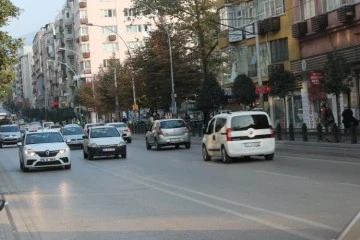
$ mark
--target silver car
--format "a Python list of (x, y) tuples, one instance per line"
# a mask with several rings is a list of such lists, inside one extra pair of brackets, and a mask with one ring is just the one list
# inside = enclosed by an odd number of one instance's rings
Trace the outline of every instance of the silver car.
[(150, 128), (146, 134), (146, 147), (149, 151), (153, 145), (158, 151), (162, 147), (171, 145), (176, 147), (174, 148), (179, 148), (180, 145), (184, 145), (188, 150), (191, 146), (191, 135), (189, 130), (186, 126), (185, 120), (181, 119), (163, 119), (154, 121)]
[(123, 137), (123, 139), (129, 143), (133, 142), (132, 141), (132, 134), (130, 128), (123, 122), (114, 122), (112, 123), (106, 123), (105, 126), (112, 126), (116, 128)]
[(1, 126), (0, 127), (0, 148), (4, 147), (2, 146), (5, 145), (11, 145), (16, 144), (22, 140), (22, 135), (17, 125), (3, 125)]
[(85, 134), (85, 133), (82, 127), (76, 124), (68, 124), (70, 125), (65, 125), (61, 130), (61, 132), (65, 140), (69, 139), (68, 145), (70, 148), (77, 147), (82, 148), (83, 146), (83, 137)]

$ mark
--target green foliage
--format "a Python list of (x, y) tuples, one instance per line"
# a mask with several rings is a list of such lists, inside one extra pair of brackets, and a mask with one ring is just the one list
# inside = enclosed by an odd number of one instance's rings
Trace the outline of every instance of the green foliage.
[(254, 83), (251, 78), (244, 74), (241, 74), (235, 78), (233, 88), (233, 94), (235, 98), (239, 100), (241, 104), (249, 105), (253, 103), (256, 99), (256, 87)]
[(351, 72), (350, 66), (346, 63), (346, 59), (339, 54), (335, 52), (336, 53), (327, 53), (327, 61), (325, 64), (323, 69), (324, 73), (324, 77), (320, 81), (326, 93), (331, 94), (335, 94), (337, 97), (341, 93), (345, 93), (349, 91), (352, 85)]
[(295, 77), (293, 73), (288, 71), (279, 71), (270, 75), (269, 81), (269, 85), (271, 89), (270, 92), (273, 95), (279, 96), (281, 98), (285, 98), (288, 94), (294, 90), (295, 86)]
[[(14, 78), (14, 71), (12, 67), (15, 63), (17, 59), (17, 50), (21, 47), (23, 43), (22, 39), (14, 39), (10, 36), (9, 36), (7, 32), (0, 31), (0, 89), (6, 88)], [(7, 25), (10, 18), (14, 17), (18, 17), (20, 13), (20, 9), (13, 5), (10, 0), (0, 0), (0, 28)]]
[(214, 74), (207, 74), (202, 87), (199, 92), (199, 95), (197, 99), (197, 107), (198, 109), (203, 111), (205, 120), (209, 119), (208, 118), (208, 114), (212, 111), (216, 110), (220, 108), (220, 106), (224, 105), (226, 101), (223, 89), (221, 87)]

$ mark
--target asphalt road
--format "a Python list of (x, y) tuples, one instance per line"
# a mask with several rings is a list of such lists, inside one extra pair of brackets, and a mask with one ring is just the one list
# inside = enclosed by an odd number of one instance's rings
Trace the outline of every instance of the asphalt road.
[(9, 203), (5, 212), (0, 212), (0, 230), (12, 226), (14, 234), (7, 234), (3, 239), (47, 239), (86, 239), (167, 240), (171, 239), (188, 240), (268, 240), (335, 239), (341, 230), (360, 208), (360, 170), (359, 149), (278, 144), (275, 160), (267, 161), (255, 157), (249, 160), (240, 159), (233, 164), (224, 164), (219, 161), (202, 162), (200, 145), (195, 141), (191, 149), (180, 149), (146, 150), (143, 137), (135, 137), (134, 142), (128, 145), (128, 159), (99, 159), (92, 161), (82, 159), (82, 150), (72, 150), (72, 170), (59, 169), (35, 171), (23, 174), (19, 169), (17, 147), (7, 147), (0, 150), (0, 189)]

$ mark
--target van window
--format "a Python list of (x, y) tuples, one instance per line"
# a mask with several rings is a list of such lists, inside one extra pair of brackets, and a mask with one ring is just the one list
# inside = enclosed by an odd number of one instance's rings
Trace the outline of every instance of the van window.
[(267, 116), (266, 115), (254, 114), (255, 115), (251, 115), (237, 116), (233, 117), (231, 121), (231, 127), (233, 131), (237, 131), (246, 130), (250, 128), (257, 129), (267, 129), (270, 127)]
[(215, 118), (211, 120), (208, 126), (207, 132), (208, 134), (212, 134), (214, 132), (214, 128)]
[(221, 128), (225, 126), (226, 122), (226, 118), (218, 118), (216, 119), (215, 132), (218, 132)]

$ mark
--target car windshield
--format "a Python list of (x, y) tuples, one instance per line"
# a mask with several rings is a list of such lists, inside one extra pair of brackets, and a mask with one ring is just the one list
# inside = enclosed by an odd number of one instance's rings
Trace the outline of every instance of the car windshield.
[(127, 127), (126, 124), (122, 123), (115, 123), (113, 124), (109, 124), (109, 126), (113, 126), (117, 128), (126, 128)]
[(100, 138), (115, 137), (119, 137), (120, 135), (116, 128), (110, 127), (106, 128), (96, 128), (91, 130), (90, 134), (90, 138)]
[(268, 119), (266, 115), (254, 114), (255, 115), (251, 115), (237, 116), (232, 118), (231, 123), (231, 127), (233, 131), (239, 131), (246, 130), (250, 128), (257, 129), (268, 129), (269, 127), (269, 123)]
[(67, 127), (63, 129), (63, 135), (79, 135), (84, 134), (84, 132), (82, 128), (80, 127)]
[(46, 133), (37, 133), (29, 134), (26, 138), (25, 144), (29, 145), (30, 144), (34, 144), (49, 143), (53, 143), (64, 142), (64, 141), (60, 133), (56, 132), (50, 132)]
[(160, 127), (164, 129), (178, 128), (185, 127), (185, 122), (182, 120), (170, 120), (168, 121), (163, 121), (160, 123)]
[(20, 129), (16, 126), (1, 126), (0, 128), (0, 132), (18, 132), (19, 130)]

